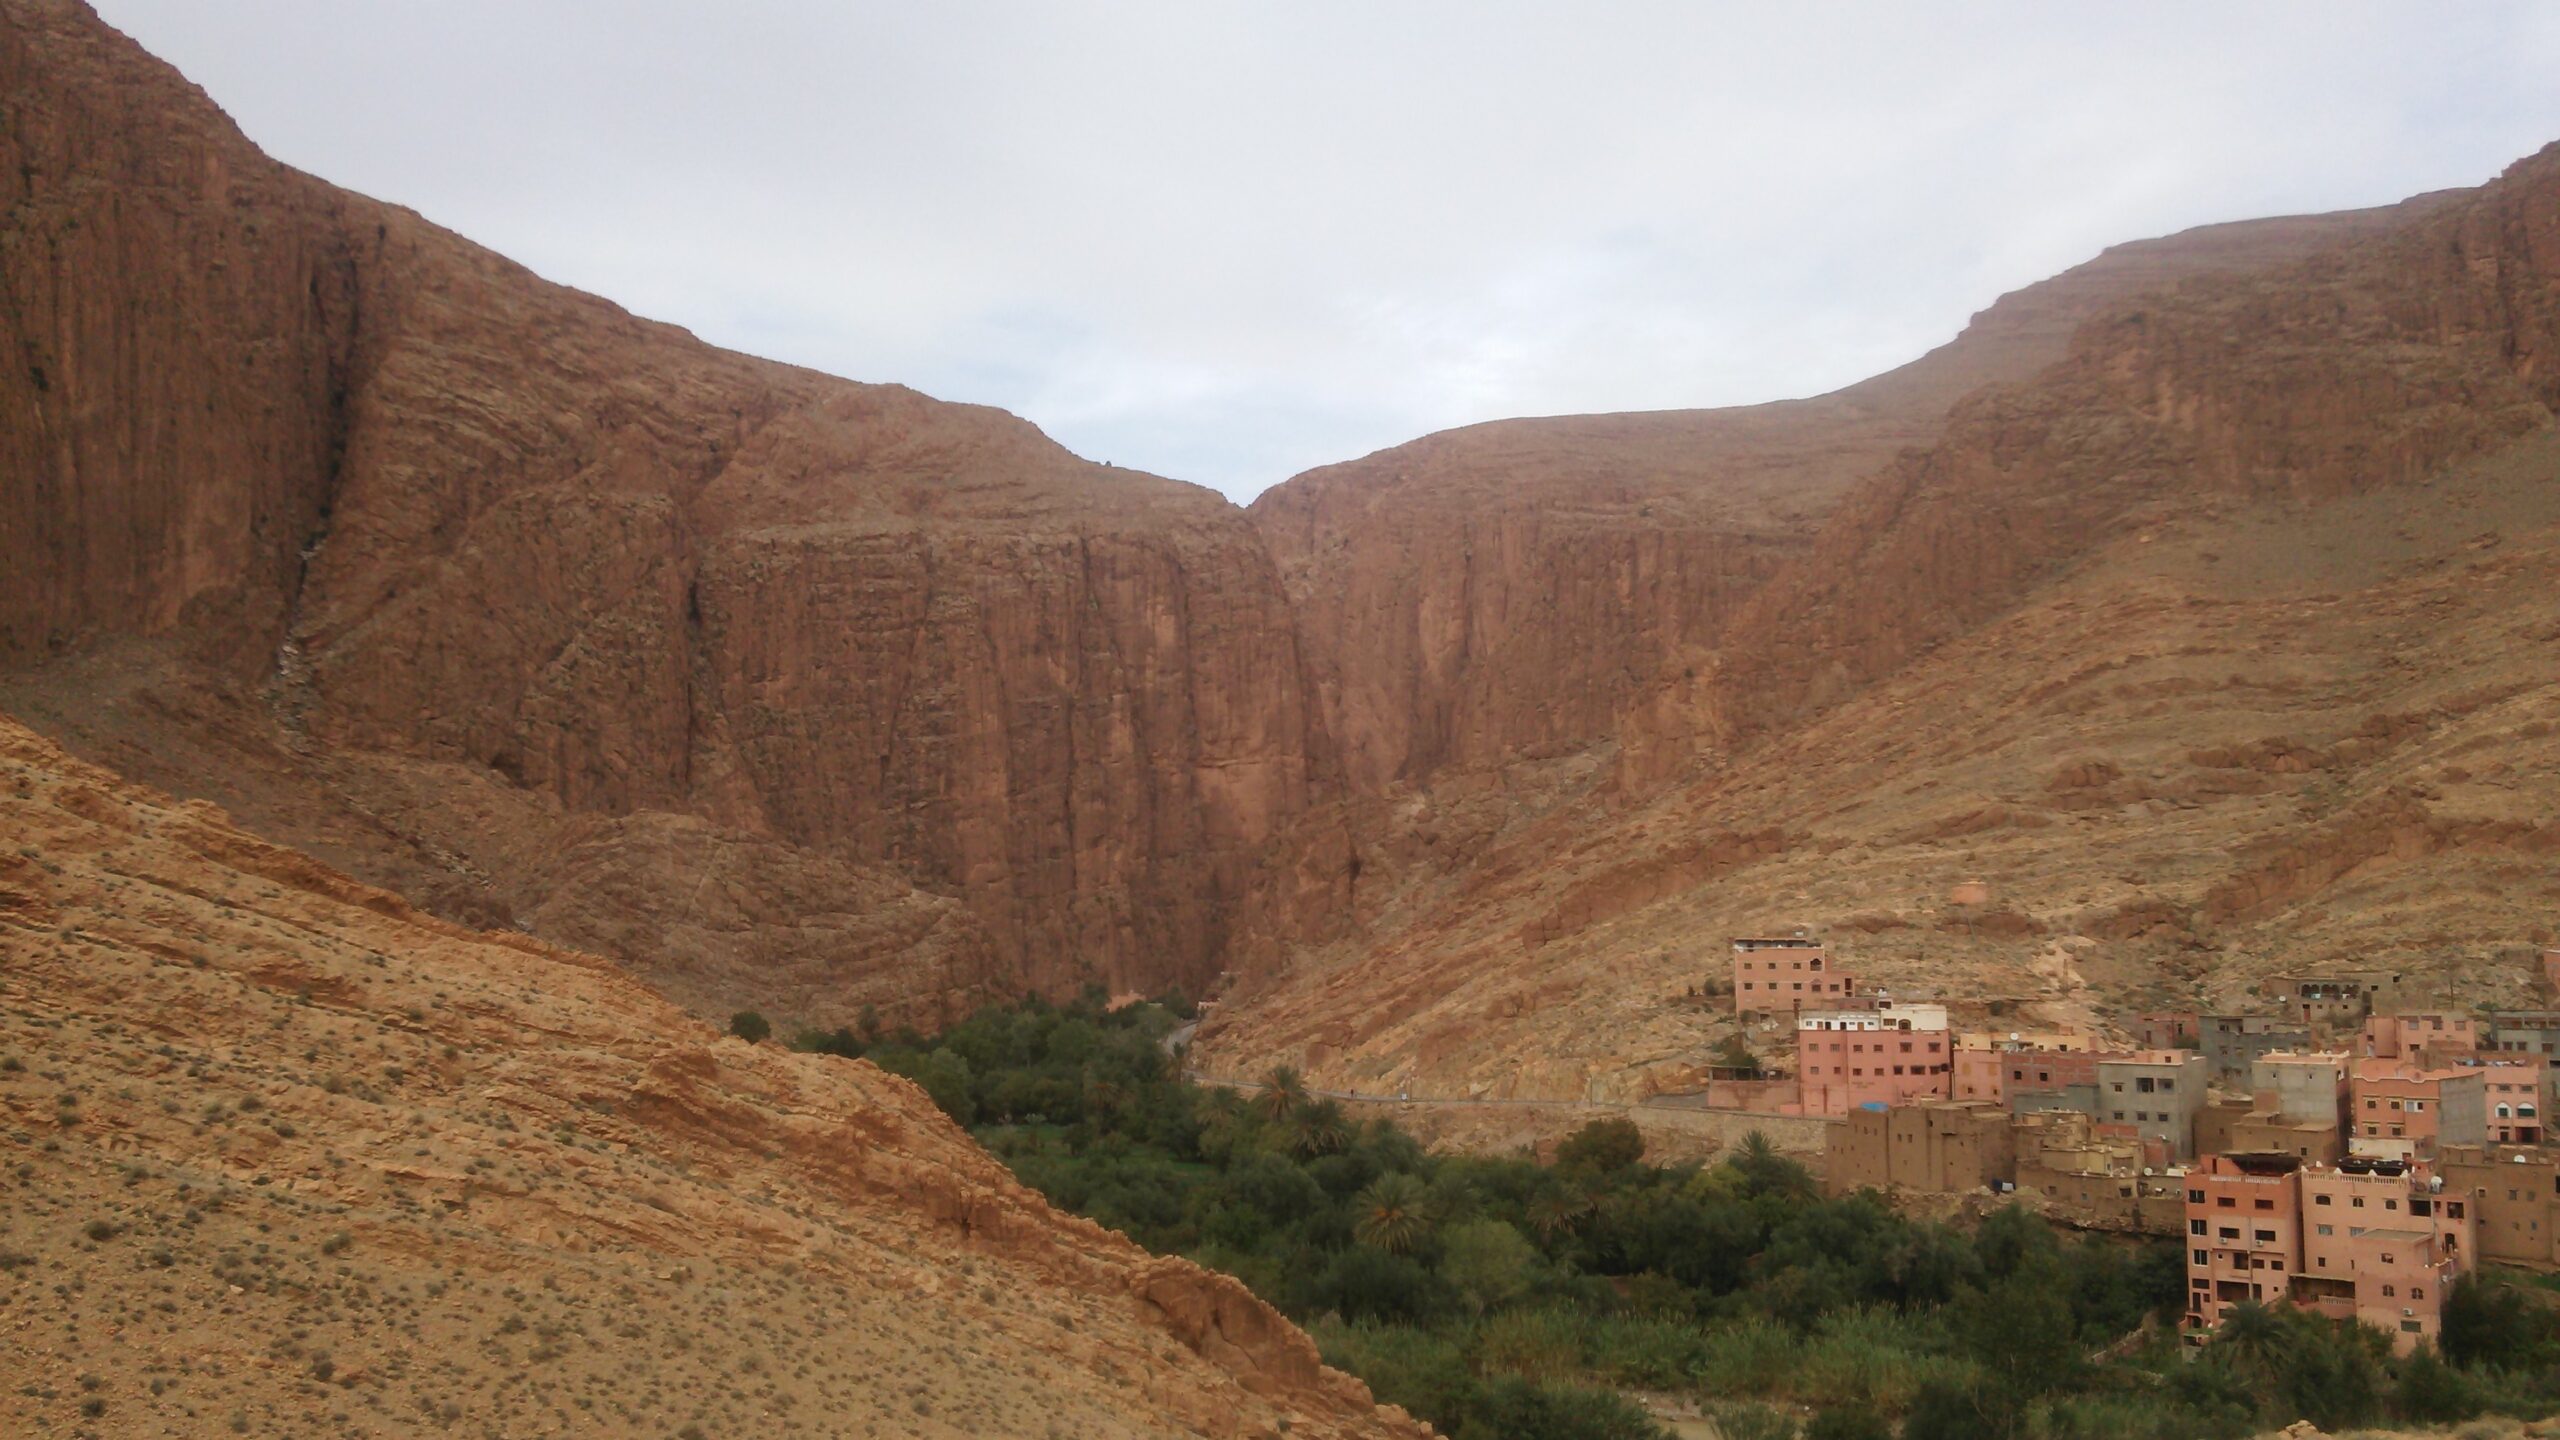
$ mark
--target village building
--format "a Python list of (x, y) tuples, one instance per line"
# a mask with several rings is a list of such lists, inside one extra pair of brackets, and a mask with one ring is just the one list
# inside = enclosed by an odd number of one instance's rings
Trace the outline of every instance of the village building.
[(2015, 1157), (2008, 1112), (2002, 1107), (1947, 1101), (1936, 1101), (1879, 1109), (1856, 1109), (1828, 1123), (1824, 1156), (1826, 1185), (1834, 1195), (1866, 1188), (1897, 1188), (1934, 1193), (1964, 1193), (2015, 1179)]
[(2304, 1252), (2292, 1297), (2296, 1303), (2337, 1319), (2353, 1319), (2389, 1333), (2402, 1354), (2439, 1332), (2442, 1302), (2455, 1277), (2469, 1268), (2474, 1250), (2470, 1206), (2462, 1196), (2445, 1196), (2426, 1163), (2349, 1159), (2335, 1167), (2313, 1166), (2300, 1171)]
[(2099, 1106), (2097, 1072), (2098, 1054), (2092, 1051), (2055, 1051), (2047, 1052), (2009, 1052), (2001, 1060), (2002, 1090), (2013, 1113), (2024, 1114), (2050, 1110), (2066, 1110), (2096, 1116)]
[(1784, 1016), (1809, 1007), (1822, 1008), (1843, 1004), (1853, 996), (1852, 977), (1830, 965), (1825, 944), (1802, 934), (1776, 938), (1736, 938), (1731, 942), (1735, 1014), (1739, 1017)]
[(2254, 1064), (2261, 1056), (2280, 1051), (2307, 1051), (2314, 1047), (2313, 1031), (2303, 1023), (2276, 1015), (2203, 1015), (2199, 1021), (2199, 1048), (2206, 1060), (2209, 1082), (2236, 1090), (2251, 1084)]
[(2433, 1159), (2440, 1145), (2486, 1143), (2485, 1089), (2479, 1069), (2430, 1069), (2402, 1059), (2359, 1059), (2354, 1065), (2351, 1080), (2351, 1125), (2347, 1147), (2352, 1156), (2386, 1159)]
[(2088, 1053), (2094, 1049), (2094, 1037), (2078, 1030), (1963, 1032), (1956, 1037), (1950, 1094), (1958, 1101), (2006, 1103), (2013, 1070), (2023, 1076), (2033, 1070), (2036, 1057), (2055, 1054)]
[(2442, 1183), (2426, 1163), (2349, 1157), (2335, 1166), (2307, 1164), (2290, 1154), (2237, 1153), (2208, 1157), (2185, 1173), (2189, 1290), (2184, 1330), (2190, 1343), (2200, 1343), (2236, 1303), (2285, 1301), (2337, 1318), (2355, 1320), (2383, 1330), (2403, 1354), (2439, 1333), (2443, 1300), (2454, 1279), (2470, 1267), (2476, 1247), (2470, 1199)]
[(1803, 1112), (1809, 1115), (1837, 1116), (1863, 1106), (1886, 1106), (1948, 1096), (1952, 1066), (1952, 1038), (1944, 1005), (1884, 999), (1867, 1008), (1806, 1010), (1796, 1016), (1797, 1075)]
[(2439, 1066), (2480, 1052), (2483, 1036), (2478, 1020), (2470, 1015), (2438, 1012), (2370, 1016), (2361, 1028), (2359, 1054), (2369, 1058), (2408, 1058)]
[(2546, 1010), (2492, 1012), (2483, 1051), (2505, 1056), (2537, 1056), (2545, 1062), (2546, 1091), (2542, 1101), (2546, 1108), (2560, 1103), (2560, 1010)]
[(2509, 1146), (2540, 1145), (2545, 1135), (2542, 1119), (2549, 1064), (2538, 1057), (2492, 1055), (2457, 1065), (2479, 1071), (2483, 1089), (2485, 1144)]
[(2096, 1068), (2100, 1108), (2097, 1118), (2112, 1124), (2131, 1125), (2140, 1137), (2161, 1143), (2170, 1158), (2185, 1159), (2193, 1154), (2193, 1117), (2206, 1101), (2205, 1061), (2201, 1055), (2187, 1051), (2148, 1051), (2098, 1057)]
[(2299, 1025), (2326, 1032), (2356, 1029), (2369, 1014), (2398, 1007), (2405, 977), (2398, 971), (2352, 971), (2326, 974), (2303, 974), (2276, 977), (2267, 987), (2285, 1017)]
[(2196, 1011), (2161, 1011), (2136, 1015), (2131, 1022), (2131, 1028), (2139, 1045), (2145, 1049), (2198, 1049), (2200, 1017)]
[(2301, 1252), (2299, 1191), (2296, 1179), (2302, 1164), (2295, 1156), (2240, 1153), (2207, 1157), (2188, 1169), (2184, 1178), (2189, 1282), (2186, 1329), (2189, 1340), (2197, 1343), (2219, 1325), (2229, 1307), (2244, 1302), (2268, 1303), (2288, 1297)]
[(2194, 1151), (2200, 1155), (2236, 1150), (2270, 1148), (2263, 1146), (2244, 1146), (2234, 1142), (2236, 1127), (2253, 1116), (2254, 1104), (2252, 1097), (2212, 1094), (2194, 1117)]
[(2016, 1115), (2012, 1123), (2016, 1186), (2020, 1192), (2037, 1195), (2046, 1214), (2069, 1225), (2169, 1235), (2178, 1231), (2183, 1213), (2182, 1179), (2145, 1156), (2143, 1142), (2124, 1127), (2101, 1125), (2083, 1111), (2055, 1110)]
[(2560, 1271), (2560, 1152), (2537, 1148), (2466, 1145), (2441, 1146), (2437, 1170), (2444, 1180), (2446, 1196), (2468, 1199), (2476, 1236), (2476, 1257), (2481, 1262), (2549, 1272)]

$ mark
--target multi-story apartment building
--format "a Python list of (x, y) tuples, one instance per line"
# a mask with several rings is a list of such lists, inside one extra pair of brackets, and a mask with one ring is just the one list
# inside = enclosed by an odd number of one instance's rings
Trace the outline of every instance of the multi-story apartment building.
[(2162, 1143), (2171, 1157), (2183, 1160), (2193, 1154), (2194, 1115), (2206, 1102), (2205, 1058), (2191, 1051), (2165, 1050), (2098, 1056), (2097, 1068), (2099, 1119), (2109, 1124), (2130, 1125), (2141, 1138)]
[(2449, 1145), (2441, 1147), (2438, 1167), (2448, 1197), (2468, 1200), (2477, 1236), (2477, 1257), (2484, 1262), (2550, 1272), (2560, 1269), (2560, 1152), (2539, 1148)]
[(2291, 1155), (2236, 1154), (2205, 1157), (2185, 1173), (2189, 1289), (2186, 1327), (2192, 1340), (2218, 1327), (2229, 1307), (2245, 1301), (2267, 1303), (2287, 1298), (2301, 1258), (2299, 1160)]
[(2354, 1064), (2351, 1080), (2351, 1126), (2348, 1139), (2349, 1154), (2366, 1158), (2433, 1159), (2440, 1144), (2485, 1144), (2486, 1136), (2484, 1085), (2479, 1068), (2428, 1069), (2406, 1059), (2361, 1059)]
[(2070, 1030), (2044, 1031), (1964, 1032), (1957, 1034), (1953, 1056), (1951, 1095), (1957, 1100), (2005, 1104), (2013, 1072), (2023, 1079), (2034, 1070), (2037, 1059), (2058, 1054), (2087, 1054), (2093, 1051), (2096, 1040), (2085, 1032)]
[(2403, 1354), (2438, 1334), (2443, 1300), (2453, 1280), (2472, 1265), (2475, 1248), (2470, 1199), (2443, 1186), (2425, 1162), (2348, 1158), (2333, 1166), (2305, 1165), (2292, 1155), (2233, 1154), (2209, 1157), (2187, 1171), (2188, 1339), (2199, 1344), (2238, 1302), (2285, 1302), (2381, 1328)]
[(1731, 942), (1735, 1014), (1740, 1017), (1784, 1016), (1806, 1008), (1836, 1007), (1852, 998), (1852, 977), (1831, 965), (1824, 942), (1800, 934), (1790, 937), (1736, 938)]
[(1885, 1106), (1948, 1095), (1952, 1065), (1952, 1038), (1944, 1005), (1886, 1000), (1865, 1008), (1805, 1010), (1796, 1015), (1797, 1077), (1804, 1114), (1834, 1116), (1868, 1105)]
[(2199, 1018), (2199, 1047), (2207, 1062), (2208, 1079), (2213, 1083), (2236, 1089), (2250, 1085), (2256, 1059), (2277, 1051), (2305, 1051), (2313, 1048), (2313, 1032), (2306, 1024), (2279, 1015), (2204, 1015)]
[(2375, 1014), (2365, 1021), (2359, 1036), (2359, 1055), (2368, 1058), (2406, 1058), (2439, 1065), (2478, 1053), (2484, 1036), (2479, 1021), (2472, 1015), (2442, 1012)]

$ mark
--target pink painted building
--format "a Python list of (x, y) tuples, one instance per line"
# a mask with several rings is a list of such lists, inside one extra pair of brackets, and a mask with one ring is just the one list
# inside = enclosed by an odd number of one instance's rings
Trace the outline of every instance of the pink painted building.
[[(1960, 1102), (2005, 1103), (2009, 1093), (2008, 1075), (2013, 1067), (2031, 1072), (2033, 1057), (2063, 1053), (2089, 1053), (2095, 1041), (2084, 1031), (2060, 1030), (2048, 1031), (1968, 1032), (1957, 1035), (1953, 1054), (1952, 1097)], [(2094, 1070), (2079, 1083), (2094, 1082)]]
[(2475, 1236), (2467, 1198), (2446, 1193), (2425, 1163), (2348, 1158), (2335, 1166), (2300, 1163), (2294, 1156), (2243, 1154), (2210, 1157), (2188, 1171), (2189, 1302), (2184, 1326), (2190, 1343), (2201, 1343), (2234, 1303), (2284, 1301), (2339, 1319), (2358, 1321), (2384, 1331), (2401, 1354), (2438, 1335), (2443, 1299), (2453, 1280), (2471, 1267)]
[(2365, 1021), (2360, 1035), (2359, 1052), (2363, 1057), (2422, 1059), (2439, 1065), (2480, 1052), (2483, 1037), (2478, 1020), (2469, 1014), (2435, 1013), (2376, 1014)]
[(2190, 1343), (2198, 1343), (2220, 1324), (2229, 1307), (2244, 1302), (2270, 1303), (2287, 1297), (2302, 1254), (2298, 1159), (2292, 1155), (2239, 1155), (2207, 1156), (2187, 1171), (2188, 1302), (2184, 1324)]
[(1948, 1098), (1951, 1084), (1952, 1042), (1945, 1006), (1885, 1000), (1870, 1008), (1806, 1010), (1796, 1016), (1797, 1075), (1803, 1111), (1809, 1115), (1839, 1116), (1862, 1106), (1889, 1106), (1926, 1098)]
[(1786, 1015), (1809, 1007), (1820, 1008), (1841, 1005), (1852, 997), (1851, 976), (1831, 966), (1824, 943), (1804, 935), (1776, 938), (1735, 938), (1732, 943), (1734, 1004), (1736, 1016)]
[(2540, 1145), (2545, 1135), (2541, 1113), (2546, 1092), (2548, 1063), (2539, 1057), (2493, 1055), (2475, 1065), (2483, 1085), (2484, 1125), (2488, 1144), (2524, 1146)]
[(2478, 1067), (2430, 1069), (2410, 1060), (2373, 1058), (2356, 1061), (2351, 1082), (2349, 1153), (2362, 1158), (2433, 1159), (2440, 1144), (2478, 1145), (2486, 1141), (2485, 1087)]

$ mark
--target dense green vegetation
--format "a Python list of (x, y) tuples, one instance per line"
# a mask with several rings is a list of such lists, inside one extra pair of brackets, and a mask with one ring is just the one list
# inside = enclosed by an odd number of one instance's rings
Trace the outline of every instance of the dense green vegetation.
[(1661, 1433), (1623, 1391), (1653, 1389), (1703, 1398), (1730, 1440), (2024, 1437), (2236, 1437), (2306, 1417), (2325, 1427), (2547, 1411), (2560, 1401), (2560, 1332), (2548, 1292), (2496, 1282), (2460, 1286), (2448, 1317), (2446, 1355), (2393, 1360), (2381, 1335), (2286, 1310), (2251, 1308), (2191, 1360), (2173, 1332), (2185, 1278), (2174, 1246), (2063, 1239), (2023, 1210), (2001, 1210), (1971, 1230), (1901, 1218), (1871, 1194), (1825, 1199), (1803, 1167), (1754, 1142), (1712, 1167), (1647, 1164), (1638, 1132), (1624, 1121), (1598, 1121), (1569, 1138), (1554, 1161), (1429, 1155), (1387, 1120), (1360, 1120), (1282, 1072), (1243, 1094), (1186, 1084), (1165, 1048), (1180, 1001), (1105, 1011), (1097, 994), (1067, 1007), (1034, 1002), (986, 1011), (940, 1037), (803, 1031), (798, 1048), (868, 1058), (917, 1082), (1031, 1186), (1147, 1246), (1228, 1271), (1311, 1330), (1329, 1360), (1460, 1440), (1615, 1440)]

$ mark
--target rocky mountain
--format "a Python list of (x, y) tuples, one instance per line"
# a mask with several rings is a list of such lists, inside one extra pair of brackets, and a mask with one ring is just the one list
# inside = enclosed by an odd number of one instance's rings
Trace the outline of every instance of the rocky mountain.
[(1745, 599), (1802, 559), (1822, 520), (1843, 495), (1907, 449), (1936, 441), (1955, 402), (1985, 386), (2026, 380), (2064, 357), (2075, 328), (2112, 304), (2193, 276), (2264, 268), (2394, 225), (2447, 199), (2429, 195), (2382, 209), (2215, 225), (2113, 248), (2091, 262), (1999, 299), (1951, 342), (1906, 366), (1825, 396), (1733, 409), (1507, 420), (1451, 431), (1293, 478), (1257, 498), (1250, 510), (1288, 584), (1328, 725), (1354, 787), (1371, 791), (1457, 769), (1561, 755), (1607, 739), (1647, 690), (1717, 651)]
[(133, 786), (0, 718), (0, 1114), (14, 1139), (0, 1203), (0, 1427), (13, 1434), (889, 1434), (923, 1436), (1420, 1436), (1429, 1433), (1319, 1363), (1312, 1342), (1231, 1279), (1151, 1255), (1025, 1190), (912, 1086), (866, 1063), (795, 1054), (718, 1035), (602, 960), (522, 937), (469, 932), (235, 827), (216, 808)]
[[(2384, 960), (2504, 995), (2553, 928), (2554, 346), (2560, 159), (2546, 151), (2490, 185), (2344, 214), (2235, 223), (2132, 244), (2000, 300), (1939, 351), (1837, 394), (1746, 409), (1506, 421), (1428, 438), (1286, 482), (1244, 512), (1195, 487), (1079, 461), (1013, 417), (736, 356), (543, 280), (416, 217), (275, 165), (192, 87), (70, 0), (0, 0), (0, 706), (70, 747), (450, 918), (608, 954), (700, 1014), (754, 1005), (794, 1022), (932, 1021), (1020, 989), (1233, 987), (1200, 1048), (1214, 1069), (1293, 1061), (1350, 1086), (1614, 1095), (1676, 1082), (1727, 1029), (1692, 996), (1730, 930), (1816, 924), (1878, 980), (2068, 1012), (2231, 996), (2284, 965)], [(1985, 880), (1993, 905), (1948, 904), (1956, 880)]]
[[(1359, 865), (1349, 927), (1266, 916), (1288, 938), (1202, 1043), (1221, 1069), (1303, 1058), (1337, 1085), (1621, 1094), (1678, 1079), (1731, 1029), (1692, 993), (1716, 973), (1721, 935), (1784, 924), (1818, 925), (1874, 980), (2086, 1020), (2136, 1003), (2244, 1002), (2250, 983), (2284, 967), (2384, 964), (2439, 981), (2452, 1001), (2526, 996), (2532, 947), (2554, 937), (2560, 802), (2560, 615), (2551, 580), (2560, 570), (2560, 330), (2560, 146), (2477, 192), (2435, 199), (2290, 264), (2192, 277), (2094, 311), (2055, 361), (2024, 382), (1976, 390), (1947, 413), (1939, 435), (1848, 488), (1796, 551), (1776, 561), (1677, 672), (1632, 676), (1612, 734), (1549, 778), (1442, 780), (1330, 822)], [(1948, 903), (1968, 879), (1987, 881), (1993, 906)]]
[[(399, 209), (336, 190), (260, 155), (200, 93), (71, 0), (10, 0), (0, 8), (0, 255), (0, 547), (0, 655), (17, 706), (146, 776), (235, 803), (254, 823), (451, 911), (613, 949), (652, 975), (702, 987), (784, 950), (810, 980), (794, 994), (834, 1023), (867, 1001), (928, 1018), (997, 988), (1201, 984), (1266, 836), (1305, 803), (1325, 764), (1279, 582), (1250, 524), (1210, 491), (1078, 460), (1014, 417), (735, 356), (541, 279)], [(182, 758), (209, 738), (238, 762)]]

